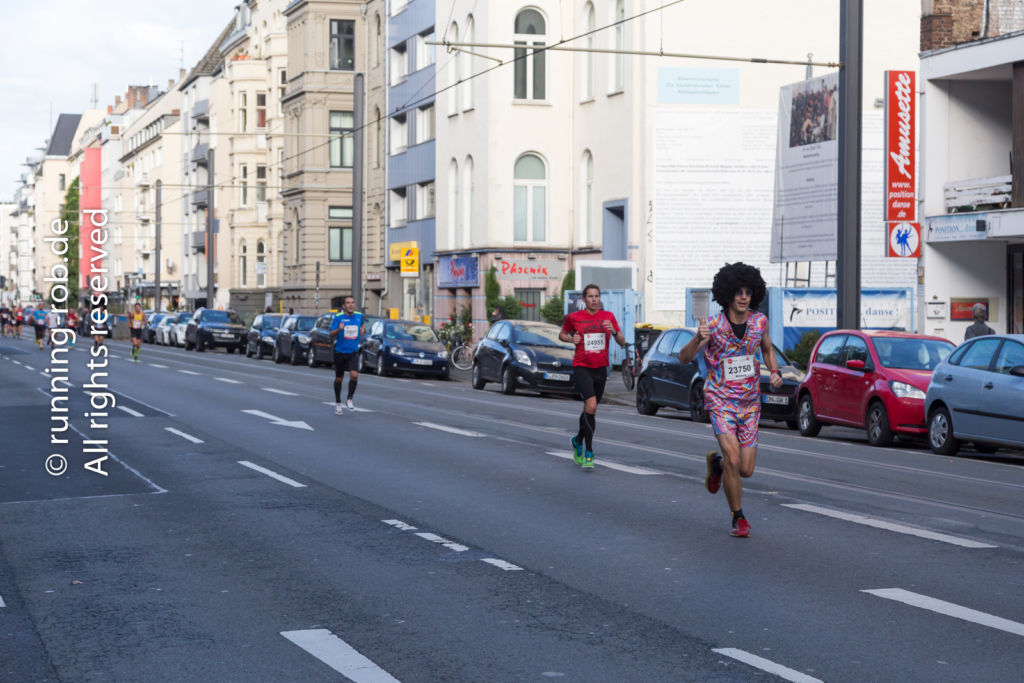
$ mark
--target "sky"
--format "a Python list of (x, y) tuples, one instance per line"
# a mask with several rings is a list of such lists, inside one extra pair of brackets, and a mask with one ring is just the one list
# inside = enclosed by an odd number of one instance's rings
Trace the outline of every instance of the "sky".
[(2, 1), (3, 22), (0, 28), (0, 91), (6, 106), (0, 107), (0, 201), (12, 201), (26, 158), (45, 144), (60, 113), (79, 113), (91, 107), (94, 83), (98, 93), (98, 108), (105, 110), (118, 94), (123, 97), (129, 85), (158, 85), (166, 89), (168, 79), (176, 79), (181, 65), (188, 71), (196, 64), (234, 15), (234, 7), (242, 0), (177, 0), (171, 3), (152, 0), (36, 0), (32, 2)]

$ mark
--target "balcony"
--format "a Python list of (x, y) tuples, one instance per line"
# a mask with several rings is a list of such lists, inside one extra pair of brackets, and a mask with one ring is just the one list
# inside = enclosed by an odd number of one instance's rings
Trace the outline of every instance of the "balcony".
[(149, 179), (148, 172), (142, 172), (137, 175), (135, 182), (135, 187), (141, 189), (145, 189), (150, 187), (150, 183)]
[(209, 194), (207, 189), (203, 189), (193, 192), (191, 199), (191, 203), (194, 208), (207, 208), (209, 205)]
[(206, 249), (206, 235), (205, 231), (197, 231), (190, 234), (189, 245), (193, 254), (200, 253), (205, 253)]
[(206, 167), (208, 162), (207, 156), (209, 151), (209, 143), (199, 143), (193, 149), (191, 155), (191, 162), (199, 166)]
[(195, 122), (199, 123), (208, 124), (209, 120), (209, 99), (203, 99), (195, 102), (195, 104), (192, 110), (192, 117)]

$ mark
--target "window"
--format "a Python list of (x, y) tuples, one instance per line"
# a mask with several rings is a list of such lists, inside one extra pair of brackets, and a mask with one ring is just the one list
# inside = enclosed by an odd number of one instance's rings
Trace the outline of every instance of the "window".
[(354, 143), (352, 132), (354, 120), (352, 112), (343, 112), (331, 111), (329, 125), (330, 143), (329, 152), (331, 168), (352, 168), (354, 159)]
[(435, 138), (435, 117), (433, 104), (431, 104), (417, 109), (416, 138), (416, 144), (421, 144)]
[(474, 165), (474, 161), (471, 156), (467, 156), (462, 173), (462, 193), (464, 209), (462, 224), (462, 247), (468, 247), (474, 245), (473, 223), (474, 181), (473, 177)]
[(416, 60), (415, 69), (419, 70), (435, 63), (435, 46), (428, 44), (428, 41), (435, 41), (435, 35), (433, 31), (428, 32), (430, 33), (421, 34), (416, 37)]
[(1006, 340), (996, 358), (994, 368), (996, 372), (1009, 375), (1013, 367), (1024, 365), (1024, 345), (1011, 340)]
[(430, 182), (418, 184), (416, 194), (416, 202), (417, 206), (416, 219), (423, 219), (435, 216), (435, 183), (431, 180)]
[[(469, 53), (460, 53), (460, 57), (464, 59), (464, 63), (459, 72), (464, 80), (460, 88), (460, 97), (463, 110), (469, 110), (473, 108), (474, 104), (474, 97), (475, 79), (472, 77), (474, 72), (474, 63), (475, 59), (473, 55)], [(464, 41), (471, 44), (474, 40), (475, 24), (473, 16), (468, 15), (465, 31)]]
[(334, 262), (352, 262), (352, 255), (353, 229), (351, 225), (353, 213), (352, 207), (330, 207), (328, 219), (333, 224), (329, 226), (329, 261)]
[(815, 357), (814, 362), (839, 366), (845, 340), (847, 335), (841, 334), (836, 334), (824, 338), (820, 343)]
[(267, 111), (266, 113), (267, 96), (265, 92), (256, 92), (256, 126), (257, 130), (265, 129), (267, 124)]
[(514, 98), (519, 99), (544, 100), (546, 96), (545, 89), (546, 81), (545, 52), (536, 52), (535, 49), (545, 46), (545, 38), (546, 28), (544, 19), (538, 11), (533, 9), (522, 10), (516, 17), (514, 24), (514, 40), (516, 47), (514, 51), (515, 64), (514, 71)]
[(844, 363), (853, 360), (858, 360), (863, 361), (866, 365), (870, 365), (870, 359), (866, 342), (860, 337), (853, 335), (849, 335), (844, 348), (845, 352)]
[(972, 344), (970, 348), (965, 352), (960, 364), (962, 367), (980, 370), (988, 370), (993, 355), (1001, 340), (999, 339), (983, 339)]
[(239, 265), (240, 283), (241, 287), (247, 287), (247, 246), (244, 240), (240, 242), (239, 251)]
[[(461, 76), (458, 70), (462, 62), (458, 59), (457, 54), (453, 54), (446, 65), (449, 76), (447, 86), (448, 115), (454, 115), (458, 113), (458, 90), (457, 85)], [(451, 42), (459, 42), (459, 29), (458, 24), (453, 22), (449, 28), (449, 32)]]
[(580, 206), (579, 210), (580, 222), (580, 243), (587, 245), (593, 244), (593, 191), (594, 171), (593, 156), (589, 150), (585, 150), (580, 169)]
[(66, 189), (66, 174), (59, 174), (58, 179), (58, 185), (59, 185), (58, 189), (62, 191)]
[(247, 206), (248, 200), (248, 170), (246, 165), (242, 165), (240, 168), (240, 206), (244, 207)]
[(448, 190), (447, 213), (447, 244), (448, 248), (452, 248), (456, 246), (456, 240), (458, 239), (459, 215), (458, 207), (459, 203), (458, 164), (457, 160), (453, 158), (449, 164), (448, 180), (447, 184)]
[(514, 240), (518, 242), (543, 242), (546, 238), (546, 173), (544, 162), (535, 154), (525, 154), (516, 161), (514, 169)]
[(391, 216), (391, 222), (392, 226), (402, 225), (406, 224), (407, 216), (406, 187), (392, 189), (389, 194), (389, 212)]
[(375, 150), (376, 154), (375, 161), (375, 167), (379, 168), (382, 164), (384, 139), (383, 136), (383, 126), (380, 108), (375, 108)]
[[(617, 50), (625, 50), (625, 5), (624, 0), (617, 0), (615, 4), (615, 12), (613, 21), (616, 22), (614, 30), (614, 48)], [(612, 54), (612, 77), (610, 85), (612, 93), (622, 91), (624, 87), (625, 55), (621, 53)]]
[(674, 341), (669, 352), (674, 357), (678, 357), (684, 346), (691, 340), (694, 334), (686, 330), (681, 330)]
[(283, 101), (286, 95), (287, 79), (286, 70), (281, 69), (279, 72), (278, 102), (277, 113), (279, 117), (283, 115)]
[(375, 17), (375, 41), (373, 53), (374, 59), (373, 66), (378, 67), (381, 61), (383, 41), (382, 34), (382, 27), (380, 15), (378, 13)]
[(390, 63), (391, 67), (390, 78), (391, 85), (395, 85), (399, 84), (405, 80), (409, 71), (408, 52), (404, 43), (394, 46), (391, 50), (391, 56)]
[(679, 334), (679, 331), (671, 330), (660, 335), (656, 345), (655, 350), (657, 353), (666, 354), (670, 353), (672, 346), (673, 348), (674, 341)]
[(267, 174), (267, 167), (264, 165), (256, 165), (256, 202), (265, 202), (267, 193), (267, 184), (266, 180)]
[(403, 113), (391, 117), (390, 122), (390, 154), (394, 155), (402, 153), (406, 149), (408, 142), (407, 114)]
[(355, 30), (354, 26), (355, 22), (350, 20), (330, 20), (330, 70), (354, 71), (355, 67), (354, 63), (355, 51), (354, 39)]
[(585, 29), (588, 34), (585, 39), (585, 46), (588, 51), (581, 56), (582, 61), (581, 78), (581, 99), (585, 101), (593, 99), (595, 87), (595, 52), (594, 54), (596, 36), (592, 33), (596, 27), (595, 11), (593, 5), (588, 2), (584, 9), (584, 23)]
[(258, 288), (262, 288), (266, 287), (266, 271), (267, 269), (265, 253), (265, 247), (264, 242), (261, 240), (257, 242), (256, 259), (256, 264), (255, 268), (256, 272), (256, 285)]
[(247, 93), (243, 92), (240, 94), (239, 111), (239, 117), (240, 132), (247, 132)]

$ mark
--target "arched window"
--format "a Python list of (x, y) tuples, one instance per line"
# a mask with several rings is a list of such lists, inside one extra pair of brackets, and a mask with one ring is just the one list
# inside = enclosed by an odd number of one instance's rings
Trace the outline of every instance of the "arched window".
[(448, 182), (448, 189), (447, 244), (447, 248), (455, 248), (457, 244), (458, 229), (460, 209), (458, 201), (459, 197), (458, 184), (458, 165), (457, 160), (452, 158), (449, 165)]
[[(611, 55), (612, 59), (611, 92), (621, 92), (624, 88), (625, 56), (622, 52)], [(625, 38), (625, 27), (624, 23), (616, 23), (614, 30), (614, 48), (619, 51), (626, 49)], [(625, 18), (625, 4), (624, 0), (616, 0), (613, 21), (616, 22), (623, 22)]]
[(463, 204), (462, 209), (463, 213), (462, 226), (461, 245), (464, 249), (474, 245), (473, 224), (473, 176), (474, 164), (472, 156), (467, 156), (462, 171), (462, 196)]
[(257, 243), (256, 252), (256, 285), (258, 288), (262, 288), (266, 287), (266, 273), (267, 267), (265, 253), (265, 243), (260, 239)]
[(375, 33), (374, 56), (374, 66), (380, 66), (383, 48), (382, 26), (380, 16), (378, 13), (375, 17)]
[(584, 8), (584, 22), (585, 30), (588, 34), (585, 39), (585, 46), (589, 52), (583, 53), (581, 75), (582, 80), (581, 89), (582, 100), (589, 100), (594, 97), (595, 83), (595, 52), (594, 54), (596, 36), (592, 32), (596, 27), (595, 9), (592, 3), (588, 2)]
[(244, 288), (247, 286), (247, 247), (246, 242), (242, 240), (239, 246), (239, 276), (240, 286)]
[[(475, 79), (472, 80), (474, 60), (473, 55), (460, 51), (457, 58), (463, 60), (458, 72), (464, 81), (460, 87), (461, 91), (460, 98), (463, 111), (473, 108), (473, 91)], [(466, 22), (464, 42), (471, 43), (474, 41), (474, 35), (475, 29), (473, 16), (469, 15)]]
[(547, 185), (545, 164), (539, 156), (529, 153), (520, 157), (516, 162), (514, 168), (514, 241), (519, 242), (542, 242), (546, 240), (546, 203)]
[(382, 164), (383, 154), (384, 140), (382, 128), (382, 117), (380, 107), (375, 108), (375, 167), (379, 168)]
[(516, 16), (514, 24), (514, 40), (516, 47), (514, 51), (515, 62), (514, 73), (514, 98), (519, 99), (545, 100), (546, 96), (546, 53), (534, 51), (546, 45), (546, 24), (540, 12), (534, 9), (524, 9)]
[[(461, 52), (455, 52), (450, 57), (448, 73), (449, 71), (448, 96), (448, 114), (454, 114), (458, 113), (458, 88), (457, 84), (461, 76), (460, 70), (462, 63), (460, 56)], [(459, 29), (457, 23), (453, 22), (449, 29), (450, 42), (459, 42)]]
[(580, 226), (579, 237), (581, 244), (590, 245), (594, 244), (593, 231), (593, 192), (594, 170), (593, 154), (585, 149), (580, 167), (580, 204), (579, 208)]

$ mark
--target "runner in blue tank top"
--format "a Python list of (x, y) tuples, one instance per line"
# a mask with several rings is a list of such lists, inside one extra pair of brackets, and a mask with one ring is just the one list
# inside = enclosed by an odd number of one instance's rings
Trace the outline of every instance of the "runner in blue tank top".
[(355, 311), (355, 298), (348, 294), (343, 300), (343, 311), (335, 316), (330, 326), (330, 336), (334, 341), (334, 356), (335, 378), (333, 386), (336, 403), (335, 414), (342, 415), (341, 390), (345, 371), (349, 373), (349, 380), (346, 407), (350, 410), (354, 410), (353, 398), (357, 385), (360, 364), (359, 355), (363, 332), (363, 314)]

